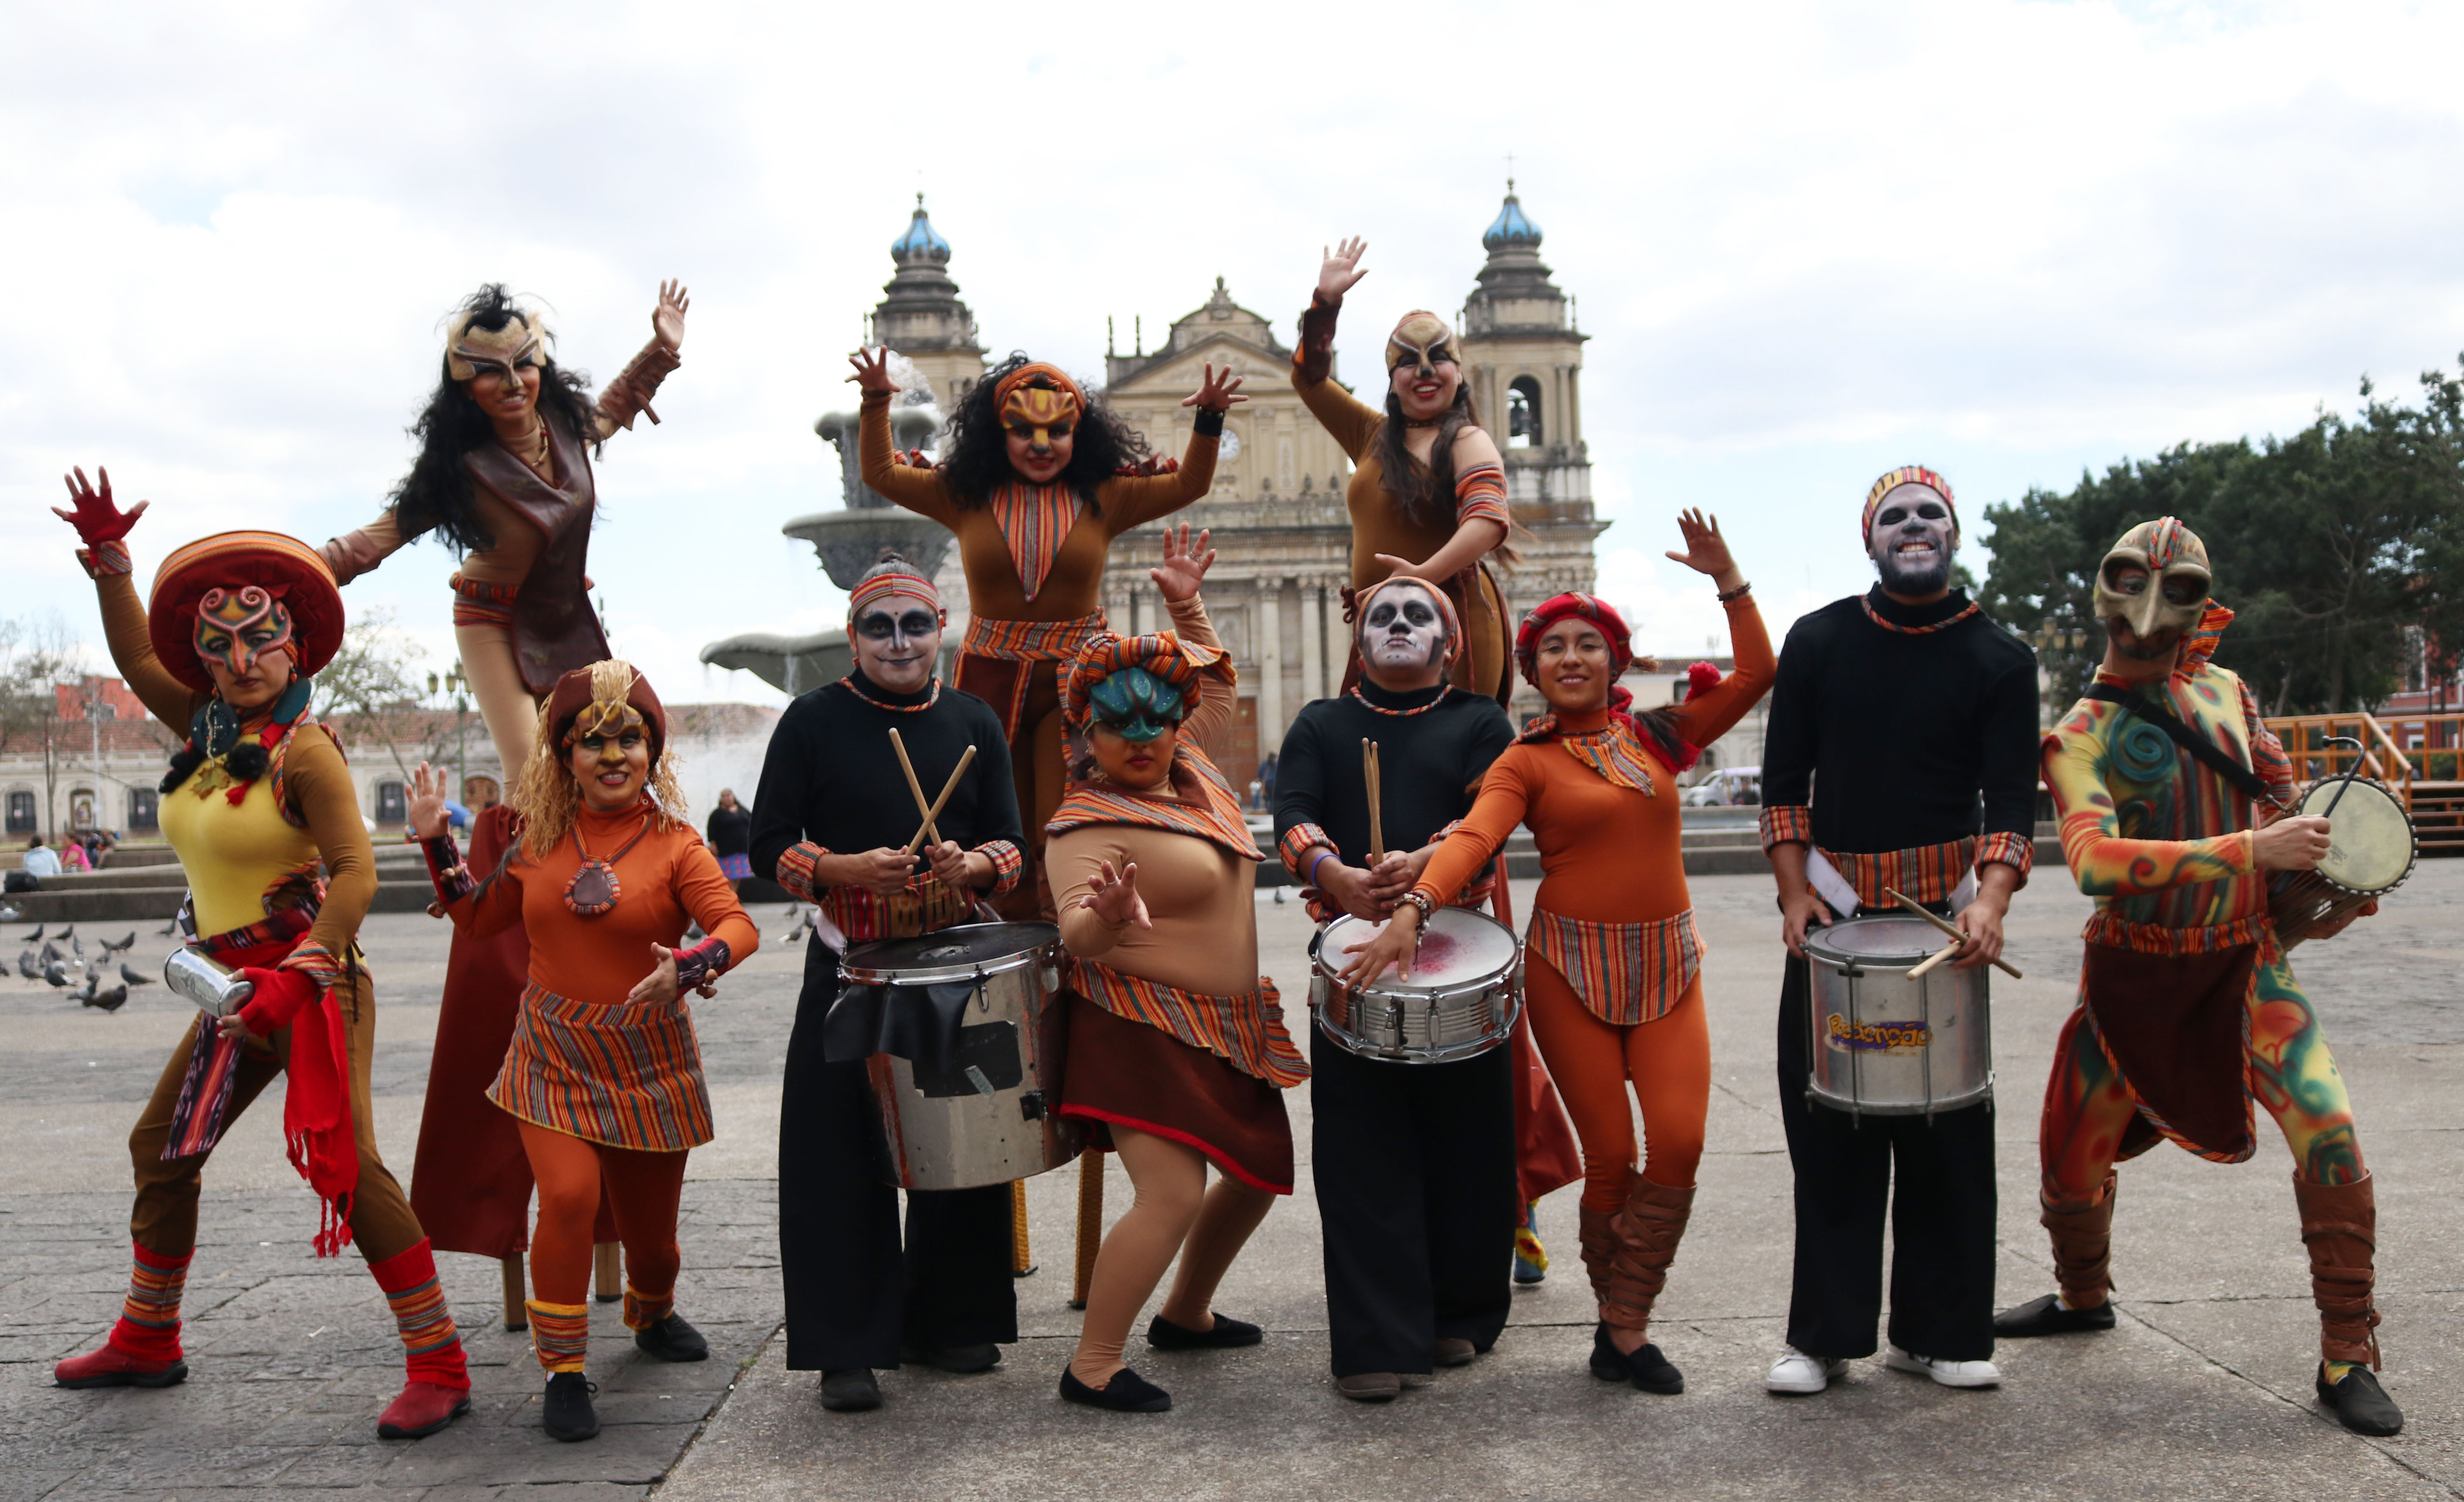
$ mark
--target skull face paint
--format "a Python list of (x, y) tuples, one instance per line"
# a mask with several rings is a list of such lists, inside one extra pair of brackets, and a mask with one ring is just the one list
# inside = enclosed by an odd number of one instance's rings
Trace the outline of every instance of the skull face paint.
[(864, 601), (849, 623), (848, 635), (854, 656), (867, 678), (883, 688), (899, 693), (922, 692), (934, 674), (945, 625), (936, 603), (913, 594), (883, 593)]
[(1378, 591), (1363, 613), (1356, 642), (1364, 665), (1397, 674), (1416, 674), (1442, 662), (1451, 636), (1434, 591), (1421, 585), (1397, 585)]
[(282, 602), (260, 586), (250, 585), (235, 590), (218, 587), (208, 591), (199, 601), (194, 644), (202, 661), (222, 664), (234, 678), (248, 674), (267, 652), (289, 648), (293, 642), (292, 619)]
[(2117, 648), (2126, 655), (2146, 660), (2168, 655), (2201, 624), (2213, 585), (2203, 541), (2177, 519), (2167, 517), (2136, 525), (2119, 539), (2099, 568), (2094, 606)]
[(1896, 595), (1925, 596), (1947, 589), (1958, 539), (1957, 520), (1946, 497), (1931, 485), (1905, 481), (1886, 491), (1873, 512), (1866, 543), (1884, 589)]

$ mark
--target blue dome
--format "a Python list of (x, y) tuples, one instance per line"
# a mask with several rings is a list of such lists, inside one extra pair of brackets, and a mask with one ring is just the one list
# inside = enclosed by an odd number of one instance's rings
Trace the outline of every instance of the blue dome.
[(1542, 241), (1542, 232), (1525, 214), (1509, 184), (1509, 191), (1504, 201), (1500, 213), (1483, 235), (1483, 246), (1491, 251), (1511, 248), (1535, 249)]
[(923, 259), (947, 261), (952, 254), (950, 244), (934, 230), (918, 193), (917, 204), (906, 232), (891, 244), (891, 254), (897, 260)]

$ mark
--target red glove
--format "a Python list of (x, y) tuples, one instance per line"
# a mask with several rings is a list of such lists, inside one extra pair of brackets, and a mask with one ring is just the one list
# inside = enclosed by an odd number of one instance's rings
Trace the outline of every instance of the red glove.
[(293, 969), (269, 969), (252, 966), (240, 968), (236, 975), (254, 983), (254, 993), (237, 1014), (243, 1026), (254, 1037), (265, 1039), (292, 1024), (302, 1009), (318, 1001), (320, 993), (314, 980), (303, 971)]
[(151, 502), (142, 500), (123, 513), (115, 507), (106, 469), (99, 469), (99, 492), (90, 487), (80, 468), (64, 477), (75, 510), (69, 511), (54, 507), (55, 514), (75, 525), (82, 541), (90, 547), (123, 539)]

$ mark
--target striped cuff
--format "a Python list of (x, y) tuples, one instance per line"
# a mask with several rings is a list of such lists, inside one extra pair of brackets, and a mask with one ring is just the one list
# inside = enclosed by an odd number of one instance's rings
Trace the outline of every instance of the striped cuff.
[(81, 547), (76, 551), (79, 562), (91, 579), (99, 580), (113, 575), (126, 576), (133, 572), (131, 557), (123, 540), (106, 540), (88, 547)]
[(820, 903), (825, 889), (816, 884), (815, 875), (818, 860), (830, 852), (813, 842), (805, 841), (792, 846), (778, 857), (774, 878), (779, 885), (801, 901)]
[(1977, 847), (1975, 865), (1980, 868), (1987, 863), (1997, 862), (2011, 866), (2017, 872), (2021, 888), (2025, 886), (2033, 869), (2034, 840), (2030, 836), (2012, 832), (1995, 832), (1982, 836)]
[(1483, 465), (1463, 473), (1457, 477), (1458, 524), (1476, 519), (1489, 519), (1510, 528), (1511, 517), (1502, 466)]
[(321, 944), (309, 940), (297, 945), (275, 968), (299, 972), (307, 976), (316, 985), (319, 994), (329, 992), (344, 974), (345, 966)]
[(987, 855), (994, 867), (997, 880), (987, 895), (999, 896), (1013, 891), (1023, 874), (1023, 853), (1014, 842), (996, 839), (976, 847), (974, 852)]
[(584, 1304), (554, 1304), (533, 1299), (525, 1301), (536, 1353), (543, 1369), (550, 1374), (584, 1371), (588, 1337), (588, 1306)]
[(1277, 845), (1277, 850), (1283, 864), (1293, 876), (1307, 882), (1309, 876), (1302, 868), (1302, 861), (1310, 849), (1321, 846), (1339, 853), (1339, 847), (1322, 827), (1312, 823), (1303, 823), (1294, 826), (1282, 836)]
[(692, 948), (678, 952), (674, 955), (678, 973), (679, 993), (706, 983), (730, 968), (733, 962), (731, 947), (723, 940), (714, 937)]
[(1762, 808), (1759, 818), (1762, 847), (1766, 853), (1779, 844), (1793, 842), (1813, 845), (1811, 806), (1767, 806)]

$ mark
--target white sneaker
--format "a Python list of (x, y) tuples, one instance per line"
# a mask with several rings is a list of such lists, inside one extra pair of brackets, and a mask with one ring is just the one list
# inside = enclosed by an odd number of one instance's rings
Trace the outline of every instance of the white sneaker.
[(1798, 1350), (1791, 1345), (1785, 1345), (1765, 1380), (1767, 1390), (1775, 1394), (1815, 1394), (1824, 1391), (1830, 1381), (1845, 1374), (1850, 1363), (1844, 1359), (1827, 1359)]
[(1912, 1354), (1893, 1345), (1885, 1344), (1885, 1364), (1892, 1370), (1926, 1376), (1938, 1384), (1955, 1388), (1976, 1388), (1997, 1386), (2001, 1380), (1998, 1368), (1988, 1359), (1960, 1360), (1939, 1359)]

